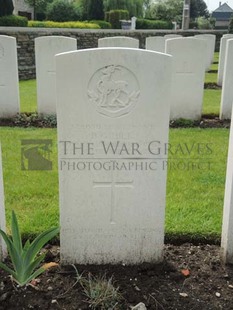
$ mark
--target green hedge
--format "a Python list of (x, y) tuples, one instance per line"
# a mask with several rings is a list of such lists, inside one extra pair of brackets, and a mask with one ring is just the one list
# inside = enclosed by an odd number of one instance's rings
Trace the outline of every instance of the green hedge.
[(78, 22), (80, 21), (74, 22), (62, 22), (44, 21), (29, 21), (28, 24), (29, 27), (33, 27), (50, 28), (70, 28), (89, 29), (100, 29), (101, 27), (95, 23), (85, 22)]
[(121, 29), (121, 24), (120, 20), (128, 20), (129, 18), (129, 12), (126, 10), (111, 10), (109, 13), (109, 18), (108, 22), (111, 24), (113, 29)]
[(136, 29), (172, 29), (173, 27), (172, 23), (170, 22), (159, 20), (155, 20), (141, 19), (137, 19), (136, 24)]
[(21, 27), (27, 27), (28, 25), (28, 19), (25, 17), (10, 15), (6, 16), (4, 16), (0, 17), (0, 26), (4, 26)]
[(112, 27), (110, 23), (102, 20), (92, 20), (88, 22), (93, 23), (99, 25), (101, 29), (111, 29)]

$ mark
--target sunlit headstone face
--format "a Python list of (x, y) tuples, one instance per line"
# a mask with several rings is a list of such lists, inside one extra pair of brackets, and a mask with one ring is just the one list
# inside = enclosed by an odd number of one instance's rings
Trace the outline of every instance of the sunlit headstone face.
[(161, 262), (164, 236), (165, 190), (166, 186), (166, 154), (162, 155), (158, 153), (157, 140), (162, 144), (167, 143), (168, 135), (171, 76), (171, 56), (136, 49), (112, 48), (81, 51), (57, 56), (57, 103), (60, 195), (61, 247), (61, 259), (67, 263), (75, 262), (87, 264), (117, 263), (124, 262), (130, 264), (145, 262)]

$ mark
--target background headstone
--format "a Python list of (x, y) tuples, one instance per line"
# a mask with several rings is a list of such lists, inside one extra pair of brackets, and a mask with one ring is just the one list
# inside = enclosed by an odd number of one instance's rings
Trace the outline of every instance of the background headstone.
[[(6, 227), (5, 218), (5, 214), (4, 197), (4, 191), (3, 182), (2, 163), (2, 158), (1, 147), (1, 143), (0, 145), (0, 226), (1, 230), (5, 231)], [(1, 237), (0, 238), (0, 260), (3, 260), (6, 256), (7, 252), (5, 243)]]
[(195, 120), (196, 119), (201, 119), (203, 95), (205, 72), (205, 65), (204, 67), (205, 60), (203, 56), (206, 45), (204, 41), (193, 38), (179, 38), (175, 39), (166, 40), (166, 53), (173, 56), (173, 67), (172, 90), (172, 94), (170, 118), (173, 120), (175, 119), (184, 118)]
[[(57, 60), (57, 101), (59, 163), (61, 246), (61, 260), (66, 263), (96, 264), (117, 263), (135, 264), (145, 262), (158, 262), (162, 260), (164, 236), (164, 223), (166, 180), (166, 168), (160, 160), (156, 161), (156, 156), (162, 158), (158, 153), (158, 140), (163, 146), (168, 140), (172, 56), (136, 49), (109, 48), (86, 50), (56, 56)], [(114, 149), (118, 144), (117, 151), (111, 150), (110, 142)], [(65, 148), (64, 141), (69, 141)]]
[(67, 37), (59, 36), (46, 36), (44, 37), (39, 37), (35, 39), (36, 70), (37, 88), (37, 97), (38, 113), (45, 114), (56, 114), (56, 96), (55, 73), (56, 72), (55, 65), (55, 55), (64, 52), (72, 51), (77, 50), (77, 43), (76, 39)]
[(227, 36), (225, 35), (221, 38), (220, 49), (219, 57), (218, 74), (218, 79), (217, 84), (220, 86), (222, 86), (223, 80), (224, 68), (225, 64), (226, 48), (227, 40), (229, 39), (233, 39), (233, 34), (228, 34)]
[(164, 38), (167, 40), (168, 39), (181, 38), (182, 36), (183, 35), (171, 34), (167, 34), (169, 35), (165, 35)]
[(5, 118), (15, 116), (20, 110), (19, 88), (18, 73), (17, 51), (16, 38), (8, 36), (0, 35), (0, 117)]
[(195, 35), (196, 38), (206, 40), (207, 45), (206, 48), (206, 71), (208, 71), (209, 70), (214, 58), (215, 46), (216, 39), (216, 35), (208, 34), (198, 34), (200, 35)]
[(99, 48), (106, 47), (116, 47), (135, 48), (139, 48), (139, 41), (140, 40), (129, 37), (120, 36), (117, 36), (113, 37), (108, 37), (102, 38), (98, 40), (98, 46)]
[[(225, 188), (225, 194), (224, 203), (223, 218), (222, 231), (221, 246), (223, 250), (223, 257), (225, 262), (228, 263), (233, 263), (233, 159), (232, 161), (233, 155), (233, 123), (231, 123), (230, 135), (229, 140), (228, 158), (227, 165), (226, 179)], [(232, 42), (233, 44), (233, 39)]]
[(220, 111), (220, 119), (229, 119), (231, 118), (233, 99), (233, 56), (232, 58), (233, 52), (233, 39), (229, 39), (228, 41), (227, 39), (226, 52), (225, 67), (224, 69), (223, 82), (221, 98)]
[(151, 50), (164, 53), (165, 51), (165, 38), (161, 36), (155, 36), (151, 37), (147, 37), (146, 40), (146, 48), (147, 50)]

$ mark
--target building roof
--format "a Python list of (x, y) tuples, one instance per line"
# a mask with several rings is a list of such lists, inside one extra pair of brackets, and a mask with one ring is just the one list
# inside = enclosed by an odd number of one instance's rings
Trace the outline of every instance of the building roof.
[(233, 9), (226, 3), (225, 3), (221, 5), (215, 10), (214, 9), (213, 13), (217, 12), (215, 13), (233, 13)]

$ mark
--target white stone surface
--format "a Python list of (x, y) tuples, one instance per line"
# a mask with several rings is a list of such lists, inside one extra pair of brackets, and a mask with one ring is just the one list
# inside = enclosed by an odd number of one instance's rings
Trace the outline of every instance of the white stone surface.
[(233, 99), (233, 57), (232, 59), (233, 51), (233, 39), (228, 39), (230, 40), (227, 40), (226, 50), (225, 69), (224, 68), (223, 82), (221, 98), (220, 111), (220, 119), (229, 119), (231, 118)]
[(214, 58), (215, 46), (216, 39), (216, 35), (208, 34), (202, 34), (198, 35), (195, 35), (196, 38), (206, 40), (207, 45), (206, 48), (206, 71), (208, 71), (209, 70)]
[(56, 114), (56, 93), (55, 76), (56, 72), (55, 65), (55, 55), (64, 52), (72, 51), (77, 50), (77, 43), (76, 39), (67, 37), (59, 36), (46, 36), (44, 37), (39, 37), (35, 39), (36, 70), (37, 88), (37, 97), (38, 113), (45, 114)]
[[(221, 246), (223, 250), (223, 257), (225, 262), (233, 264), (233, 159), (232, 161), (233, 155), (233, 123), (231, 123), (230, 135), (229, 140), (228, 156), (227, 167), (226, 177), (225, 190), (224, 207), (223, 214), (222, 235), (221, 242)], [(232, 42), (233, 44), (233, 40), (231, 40)]]
[(136, 25), (137, 17), (133, 16), (131, 19), (131, 30), (135, 30), (136, 29)]
[[(2, 168), (2, 164), (1, 147), (1, 143), (0, 146), (0, 229), (4, 231), (5, 231), (6, 227), (5, 218), (5, 214), (4, 197), (3, 178)], [(6, 256), (7, 252), (5, 243), (1, 237), (0, 238), (0, 260), (3, 260)]]
[(8, 36), (0, 35), (0, 116), (2, 118), (15, 116), (20, 110), (19, 92), (18, 71), (17, 55), (16, 38)]
[[(162, 260), (164, 233), (165, 196), (166, 187), (166, 164), (159, 159), (158, 145), (163, 146), (168, 140), (172, 56), (138, 49), (112, 48), (101, 48), (57, 55), (57, 104), (59, 159), (61, 247), (61, 260), (66, 263), (99, 264), (110, 263), (114, 264), (118, 263), (135, 264), (143, 262), (158, 262)], [(163, 154), (163, 159), (168, 156)]]
[(206, 45), (204, 40), (200, 40), (193, 38), (178, 38), (166, 40), (166, 53), (173, 56), (173, 68), (172, 91), (171, 112), (170, 117), (172, 120), (182, 118), (191, 119), (193, 120), (201, 118), (205, 71), (205, 60), (203, 56), (205, 51)]
[(116, 47), (135, 48), (139, 48), (139, 41), (140, 40), (129, 37), (120, 36), (116, 36), (114, 37), (110, 37), (100, 38), (98, 41), (98, 46), (99, 48), (108, 47)]
[(219, 58), (218, 73), (218, 77), (217, 84), (220, 86), (222, 86), (223, 81), (224, 67), (225, 63), (226, 49), (227, 40), (232, 39), (233, 39), (233, 34), (227, 34), (229, 35), (225, 35), (221, 38), (220, 49)]
[(26, 3), (25, 0), (13, 0), (14, 9), (13, 14), (15, 15), (19, 15), (19, 12), (22, 12), (26, 13), (24, 12), (30, 13), (32, 18), (34, 17), (34, 12), (33, 8), (29, 6), (30, 5)]
[(146, 50), (150, 50), (158, 52), (160, 52), (164, 53), (165, 51), (165, 38), (161, 36), (154, 36), (152, 37), (147, 37), (146, 40)]
[(171, 34), (167, 34), (169, 35), (165, 35), (164, 38), (167, 39), (181, 38), (182, 36), (183, 35)]

